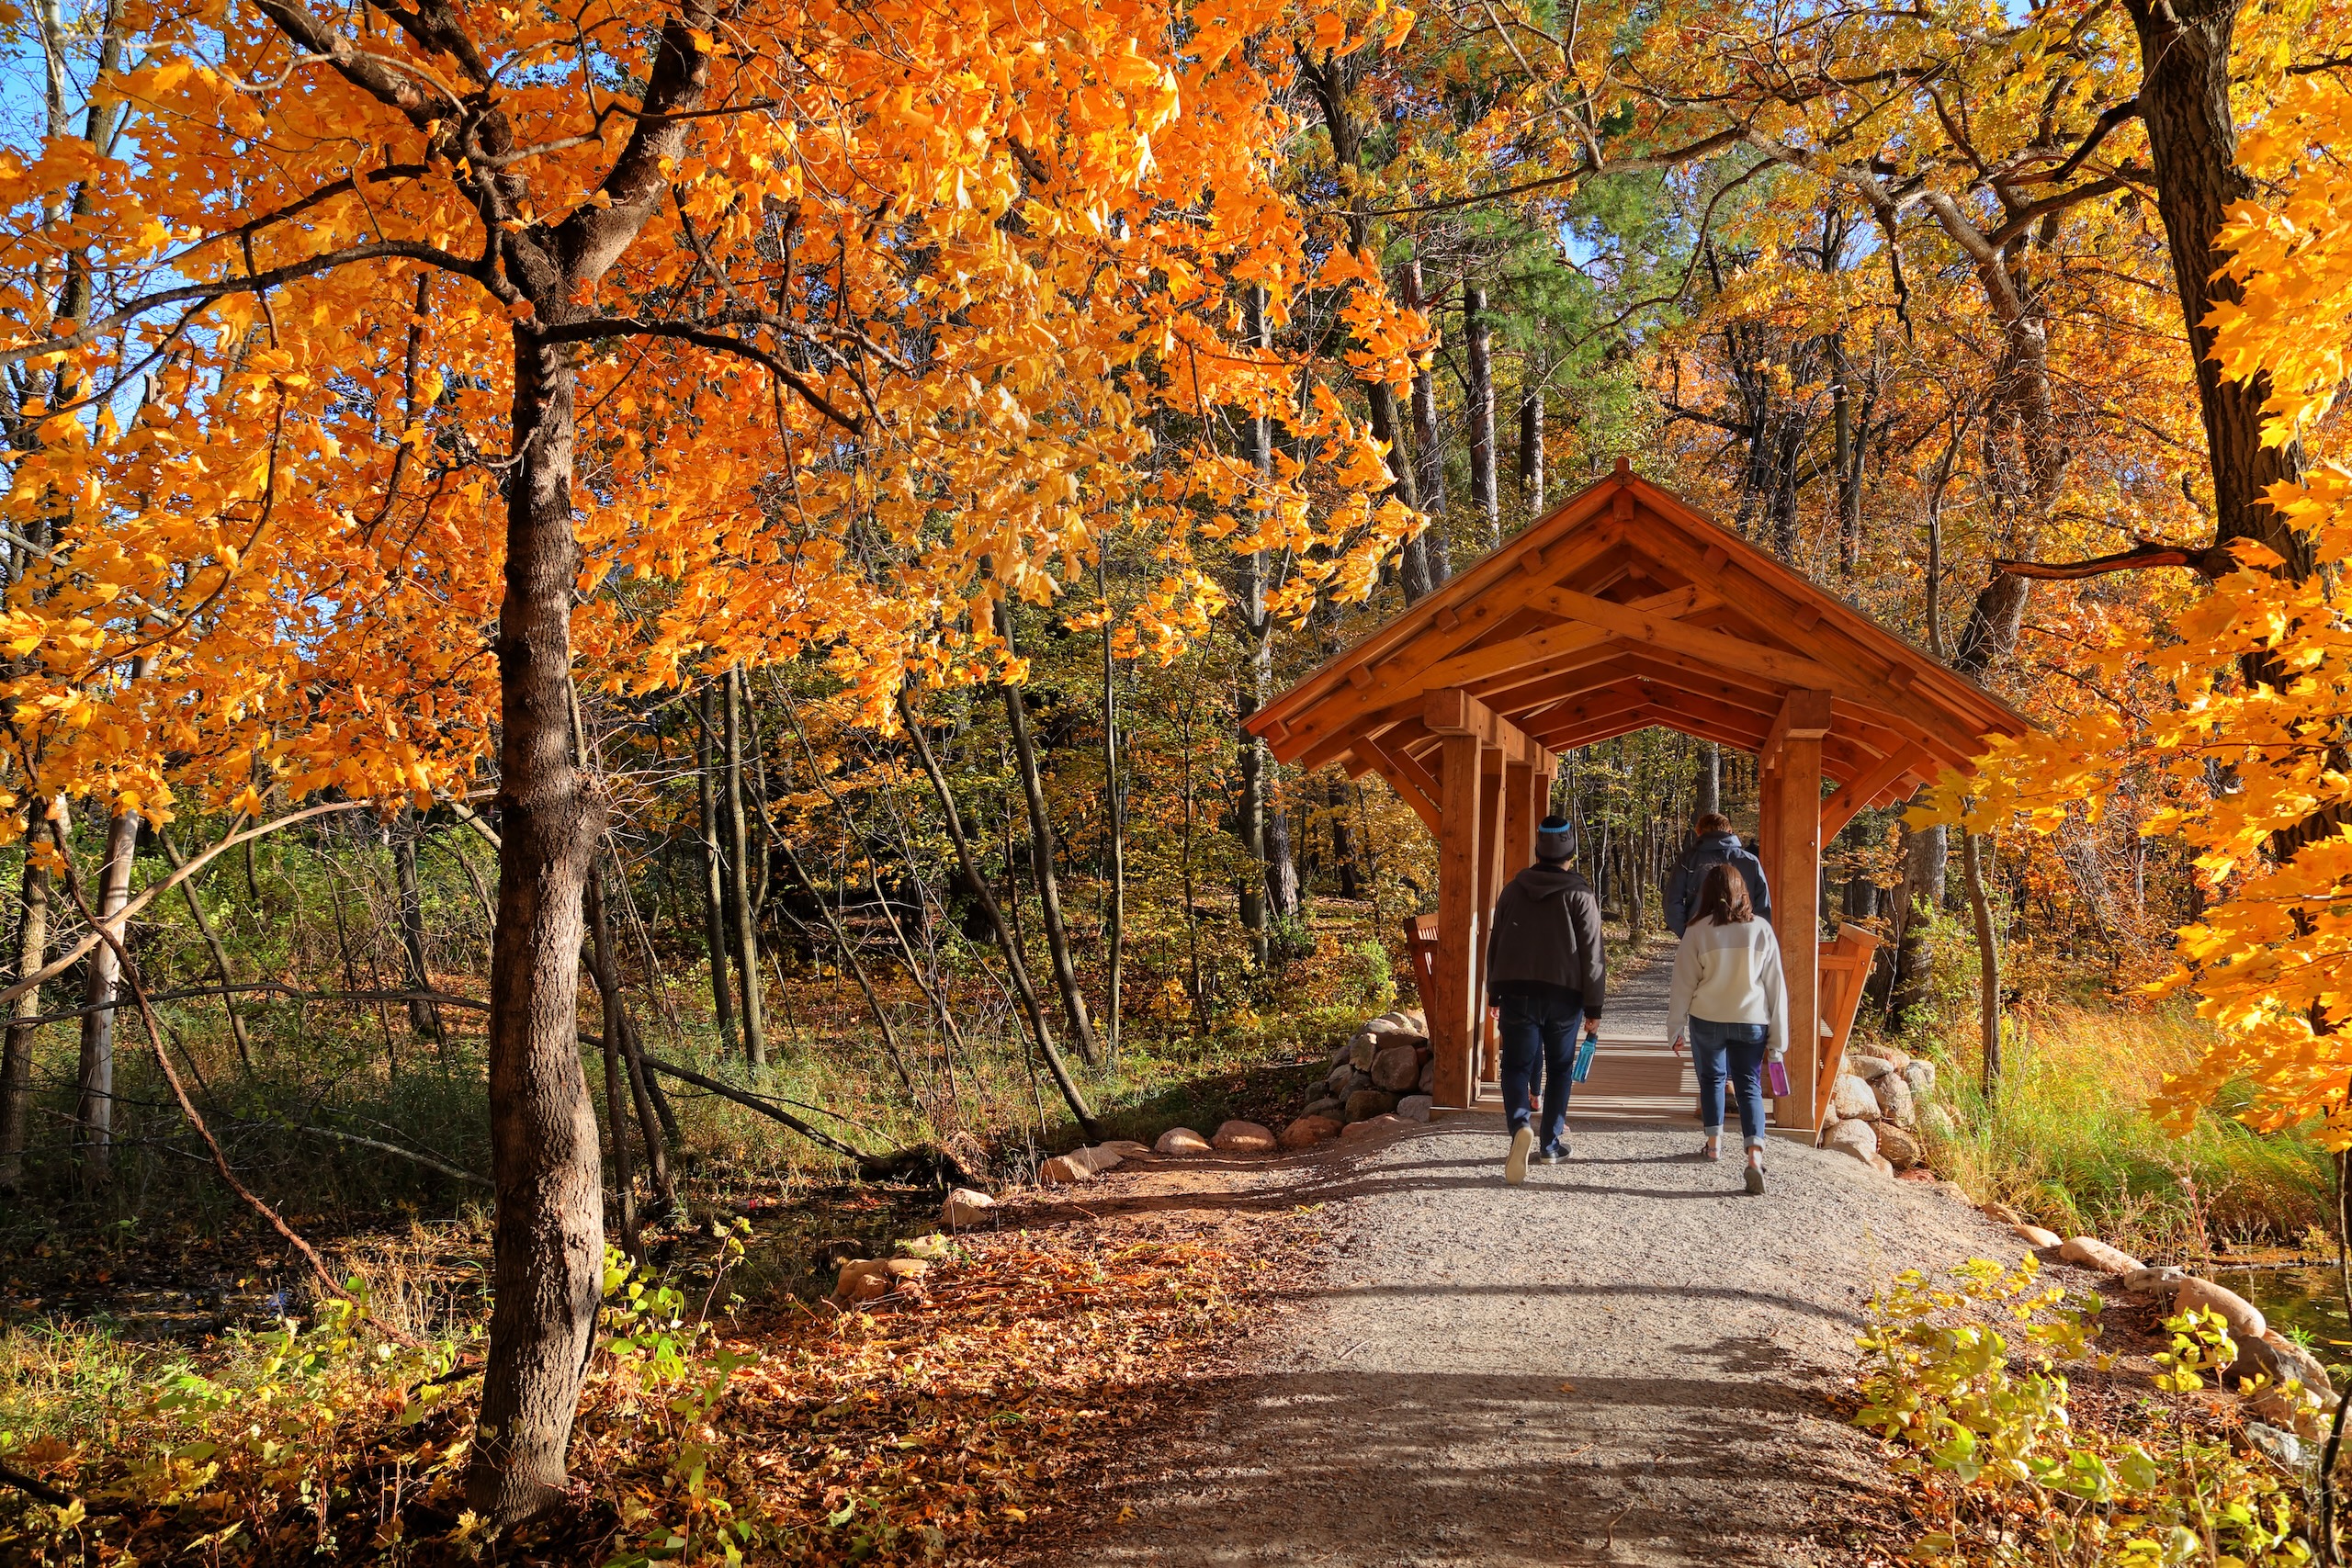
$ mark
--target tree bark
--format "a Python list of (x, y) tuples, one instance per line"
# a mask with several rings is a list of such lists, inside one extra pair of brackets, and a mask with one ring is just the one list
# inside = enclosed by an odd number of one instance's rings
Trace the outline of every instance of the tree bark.
[(934, 790), (966, 886), (979, 903), (1001, 951), (1013, 988), (1030, 1025), (1039, 1053), (1085, 1136), (1099, 1139), (1100, 1131), (1080, 1090), (1053, 1042), (1035, 987), (1023, 960), (1019, 944), (978, 864), (947, 782), (902, 689), (896, 697), (897, 709)]
[(725, 859), (722, 852), (715, 780), (718, 764), (717, 727), (709, 690), (706, 687), (698, 700), (697, 755), (700, 815), (699, 839), (704, 876), (703, 893), (709, 976), (722, 1053), (731, 1055), (737, 1046), (737, 1030), (732, 987), (729, 976), (730, 956)]
[[(500, 880), (492, 952), (488, 1061), (495, 1212), (492, 1314), (479, 1420), (467, 1476), (467, 1502), (482, 1517), (505, 1526), (559, 1506), (565, 1494), (568, 1444), (600, 1303), (604, 1249), (600, 1139), (577, 1043), (584, 886), (604, 829), (603, 810), (574, 761), (571, 617), (580, 566), (571, 490), (576, 427), (574, 351), (517, 333), (512, 434), (519, 466), (509, 481), (505, 578), (497, 643), (501, 697)], [(561, 280), (562, 294), (537, 301), (543, 317), (567, 308), (571, 280)]]
[(1468, 372), (1468, 435), (1471, 502), (1482, 519), (1489, 547), (1502, 543), (1497, 469), (1494, 388), (1491, 357), (1491, 333), (1485, 288), (1464, 284), (1463, 310)]
[[(110, 1179), (114, 1116), (114, 1006), (119, 977), (119, 957), (113, 944), (101, 943), (86, 959), (85, 1003), (93, 1010), (84, 1016), (81, 1029), (76, 1122), (80, 1172), (85, 1186), (94, 1190), (105, 1187)], [(98, 875), (99, 898), (96, 912), (102, 920), (118, 914), (129, 899), (140, 820), (137, 811), (120, 810), (108, 818), (105, 859)]]
[(2243, 286), (2218, 270), (2225, 259), (2217, 241), (2229, 205), (2256, 196), (2255, 181), (2235, 164), (2237, 139), (2231, 100), (2233, 33), (2243, 0), (2125, 0), (2141, 48), (2143, 73), (2137, 97), (2148, 141), (2157, 197), (2193, 364), (2215, 490), (2217, 546), (2247, 539), (2265, 545), (2284, 559), (2286, 574), (2300, 580), (2315, 569), (2312, 547), (2264, 498), (2270, 486), (2301, 479), (2300, 447), (2263, 446), (2261, 408), (2271, 392), (2267, 375), (2230, 381), (2212, 356), (2214, 333), (2207, 320), (2218, 304), (2243, 302)]
[[(424, 992), (433, 989), (427, 970), (420, 880), (417, 868), (414, 811), (404, 810), (392, 836), (401, 935), (408, 970), (408, 985), (411, 991)], [(434, 1002), (413, 997), (407, 1005), (413, 1032), (420, 1037), (432, 1040), (443, 1049), (446, 1063), (447, 1042), (442, 1019)]]
[[(1104, 791), (1109, 873), (1105, 914), (1107, 957), (1104, 1032), (1105, 1061), (1116, 1061), (1122, 1031), (1122, 991), (1125, 924), (1125, 883), (1124, 794), (1120, 777), (1119, 728), (1115, 678), (1116, 672), (1107, 579), (1107, 547), (1097, 558), (1098, 586), (1103, 597), (1105, 616), (1102, 631)], [(1262, 299), (1262, 292), (1252, 288), (1252, 299)]]
[[(1100, 1066), (1101, 1055), (1073, 963), (1054, 867), (1057, 847), (1035, 753), (1028, 728), (1025, 702), (1020, 686), (1008, 682), (1001, 684), (1029, 824), (1033, 871), (1040, 899), (1042, 919), (1054, 978), (1079, 1054), (1089, 1066)], [(996, 604), (997, 626), (1010, 654), (1015, 654), (1012, 618), (1009, 608), (1001, 598)]]
[(1982, 836), (1962, 829), (1963, 872), (1976, 931), (1979, 961), (1979, 1019), (1982, 1047), (1983, 1087), (1988, 1097), (1996, 1091), (2002, 1072), (2001, 1040), (2000, 955), (1984, 882)]
[[(1369, 258), (1374, 256), (1370, 219), (1354, 200), (1362, 172), (1361, 139), (1345, 100), (1352, 84), (1351, 57), (1332, 56), (1318, 63), (1303, 48), (1298, 51), (1299, 71), (1316, 97), (1330, 139), (1335, 164), (1350, 205), (1348, 219), (1351, 247)], [(1392, 387), (1383, 379), (1362, 382), (1374, 435), (1386, 447), (1392, 496), (1411, 511), (1421, 511), (1415, 473)], [(1442, 532), (1432, 529), (1405, 545), (1399, 563), (1400, 582), (1408, 605), (1444, 583), (1451, 573)]]
[[(0, 1191), (14, 1193), (21, 1190), (31, 1100), (31, 1046), (36, 1028), (22, 1021), (40, 1015), (40, 987), (33, 987), (17, 998), (0, 1054)], [(49, 943), (51, 874), (46, 865), (28, 852), (20, 879), (17, 976), (35, 974), (46, 961)], [(28, 823), (27, 841), (32, 837)]]
[(1350, 785), (1336, 774), (1329, 782), (1327, 799), (1330, 812), (1332, 852), (1340, 895), (1343, 899), (1354, 899), (1362, 897), (1361, 870), (1355, 848), (1353, 831), (1348, 820)]
[(750, 872), (750, 843), (745, 809), (743, 748), (743, 682), (739, 666), (730, 666), (726, 674), (723, 795), (733, 910), (733, 953), (741, 986), (739, 1000), (746, 1061), (755, 1071), (767, 1064), (767, 1050), (758, 945), (758, 909)]
[(1698, 749), (1695, 772), (1694, 816), (1721, 811), (1721, 748), (1717, 742), (1704, 742)]
[[(1414, 481), (1422, 510), (1429, 515), (1433, 529), (1440, 526), (1448, 511), (1444, 479), (1444, 442), (1436, 397), (1432, 365), (1417, 366), (1411, 383), (1411, 405), (1414, 432)], [(1407, 265), (1408, 304), (1417, 309), (1426, 309), (1421, 264), (1418, 256)]]
[(1544, 406), (1541, 386), (1522, 395), (1520, 407), (1518, 479), (1530, 523), (1541, 518), (1545, 509)]
[[(1242, 557), (1236, 607), (1241, 625), (1241, 640), (1248, 660), (1247, 681), (1237, 704), (1237, 742), (1240, 780), (1239, 832), (1254, 871), (1239, 891), (1240, 915), (1261, 974), (1272, 964), (1272, 926), (1295, 915), (1298, 903), (1298, 877), (1288, 832), (1274, 805), (1276, 767), (1262, 739), (1248, 731), (1245, 722), (1272, 696), (1272, 645), (1276, 625), (1265, 607), (1270, 563), (1266, 551), (1251, 551)], [(1260, 485), (1271, 493), (1275, 471), (1272, 422), (1261, 414), (1248, 420), (1250, 456)], [(1244, 331), (1253, 347), (1270, 352), (1273, 344), (1263, 288), (1253, 285), (1244, 297)]]

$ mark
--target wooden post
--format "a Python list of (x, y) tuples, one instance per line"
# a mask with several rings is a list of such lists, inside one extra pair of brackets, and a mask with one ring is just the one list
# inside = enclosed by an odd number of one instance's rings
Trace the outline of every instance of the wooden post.
[(1435, 1065), (1433, 1093), (1437, 1105), (1464, 1109), (1472, 1104), (1475, 1089), (1473, 1064), (1477, 998), (1473, 989), (1478, 932), (1479, 802), (1481, 739), (1476, 734), (1449, 734), (1442, 742), (1439, 928), (1436, 969), (1438, 997), (1430, 1000), (1429, 1021)]
[(1786, 1066), (1792, 1094), (1777, 1111), (1781, 1125), (1818, 1129), (1821, 1112), (1817, 1078), (1821, 1056), (1819, 990), (1819, 876), (1823, 737), (1830, 728), (1830, 694), (1802, 689), (1790, 692), (1767, 741), (1775, 765), (1770, 827), (1771, 852), (1767, 866), (1788, 995), (1791, 1038)]
[(1505, 828), (1505, 807), (1509, 765), (1502, 753), (1492, 748), (1482, 749), (1479, 804), (1477, 935), (1475, 946), (1474, 1010), (1479, 1050), (1478, 1077), (1481, 1082), (1499, 1079), (1498, 1042), (1487, 1000), (1486, 951), (1495, 908), (1504, 878), (1508, 842)]
[(1542, 815), (1535, 808), (1543, 797), (1539, 791), (1550, 782), (1536, 762), (1506, 761), (1504, 774), (1504, 799), (1501, 853), (1502, 859), (1501, 883), (1506, 883), (1532, 862), (1534, 829)]

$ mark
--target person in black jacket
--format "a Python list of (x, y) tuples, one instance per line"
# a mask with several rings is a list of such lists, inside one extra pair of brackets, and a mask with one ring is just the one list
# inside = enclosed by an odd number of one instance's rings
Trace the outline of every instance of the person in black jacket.
[(1543, 1080), (1543, 1161), (1553, 1165), (1569, 1157), (1565, 1134), (1574, 1049), (1579, 1026), (1596, 1036), (1605, 1000), (1606, 961), (1599, 904), (1589, 882), (1568, 865), (1574, 848), (1574, 829), (1556, 815), (1538, 825), (1535, 863), (1515, 876), (1500, 893), (1490, 922), (1486, 970), (1489, 997), (1500, 1010), (1501, 1087), (1511, 1139), (1504, 1178), (1514, 1185), (1524, 1181), (1533, 1134), (1530, 1126), (1531, 1083), (1540, 1068)]
[(1729, 818), (1719, 812), (1699, 814), (1693, 824), (1694, 836), (1665, 879), (1662, 900), (1665, 921), (1679, 939), (1697, 912), (1706, 873), (1715, 863), (1735, 865), (1747, 884), (1755, 915), (1770, 923), (1772, 914), (1768, 882), (1759, 859), (1744, 846), (1731, 829)]

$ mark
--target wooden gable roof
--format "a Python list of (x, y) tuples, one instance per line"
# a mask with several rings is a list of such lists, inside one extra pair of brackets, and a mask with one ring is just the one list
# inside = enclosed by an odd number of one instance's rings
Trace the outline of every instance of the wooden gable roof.
[(1439, 739), (1421, 721), (1428, 694), (1451, 688), (1469, 693), (1532, 743), (1553, 753), (1656, 725), (1750, 750), (1769, 750), (1791, 692), (1826, 692), (1831, 707), (1822, 764), (1841, 789), (1838, 827), (1861, 807), (1898, 799), (1947, 766), (1967, 772), (1989, 736), (2023, 734), (2030, 723), (2006, 704), (1619, 462), (1616, 472), (1598, 481), (1314, 671), (1246, 721), (1280, 761), (1312, 766), (1340, 761), (1351, 772), (1415, 773)]

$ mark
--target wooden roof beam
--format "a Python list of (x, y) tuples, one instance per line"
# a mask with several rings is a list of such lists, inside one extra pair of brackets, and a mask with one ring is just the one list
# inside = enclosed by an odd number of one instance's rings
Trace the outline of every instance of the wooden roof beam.
[(1543, 761), (1547, 750), (1515, 724), (1500, 716), (1475, 696), (1458, 688), (1444, 688), (1426, 694), (1420, 720), (1430, 733), (1438, 736), (1476, 735), (1483, 745), (1499, 750), (1509, 761), (1533, 764)]
[(1912, 773), (1929, 764), (1917, 749), (1906, 747), (1883, 757), (1869, 770), (1855, 776), (1824, 803), (1821, 809), (1820, 841), (1826, 845), (1843, 830), (1859, 813)]

